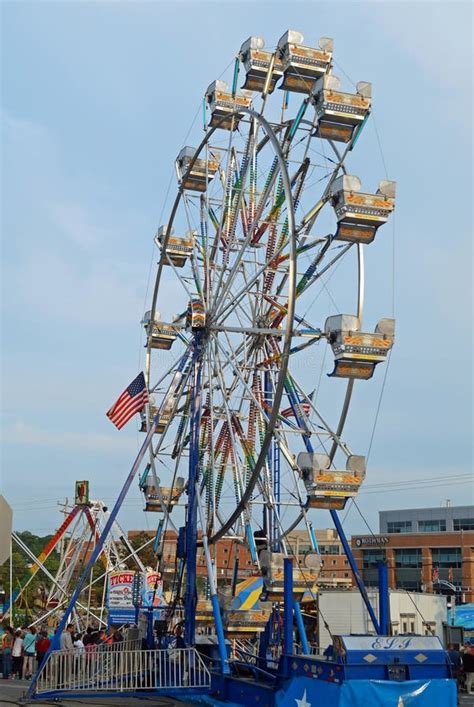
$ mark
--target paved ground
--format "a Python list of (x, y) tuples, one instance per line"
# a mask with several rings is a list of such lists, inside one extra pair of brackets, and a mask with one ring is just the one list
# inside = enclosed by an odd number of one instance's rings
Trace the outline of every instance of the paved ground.
[[(80, 707), (84, 705), (91, 707), (101, 706), (116, 707), (186, 707), (186, 703), (167, 698), (158, 698), (129, 699), (117, 701), (111, 699), (95, 700), (61, 700), (57, 702), (50, 701), (38, 702), (36, 701), (31, 704), (46, 705), (54, 705), (57, 707)], [(4, 680), (0, 679), (0, 707), (8, 707), (21, 704), (19, 700), (25, 694), (28, 687), (28, 681), (8, 680)]]
[[(54, 705), (57, 707), (80, 707), (84, 705), (91, 707), (103, 706), (114, 707), (193, 707), (187, 703), (167, 698), (144, 698), (142, 699), (130, 699), (118, 701), (109, 699), (97, 700), (62, 700), (58, 702), (48, 701), (31, 703), (41, 705)], [(0, 678), (0, 707), (9, 707), (12, 705), (20, 705), (20, 699), (25, 693), (28, 686), (27, 681), (22, 681), (12, 680), (4, 681)], [(459, 707), (474, 707), (474, 696), (469, 696), (465, 694), (461, 694), (459, 700)]]

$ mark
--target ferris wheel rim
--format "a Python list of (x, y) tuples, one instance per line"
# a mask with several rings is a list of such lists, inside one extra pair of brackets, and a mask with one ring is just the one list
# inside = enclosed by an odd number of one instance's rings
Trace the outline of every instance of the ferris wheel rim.
[[(284, 383), (288, 368), (294, 323), (296, 279), (296, 220), (290, 179), (282, 147), (273, 128), (260, 112), (250, 109), (242, 110), (263, 129), (277, 159), (286, 199), (288, 224), (288, 300), (286, 318), (277, 384), (275, 390), (272, 408), (267, 422), (265, 435), (253, 470), (240, 500), (235, 510), (214, 535), (209, 538), (210, 545), (217, 542), (231, 527), (245, 510), (256, 485), (272, 439), (284, 389)], [(155, 282), (150, 317), (153, 321), (156, 310), (163, 269), (166, 259), (165, 251), (177, 212), (185, 192), (184, 187), (180, 185), (170, 213)], [(194, 154), (186, 173), (190, 173), (195, 162), (222, 121), (209, 129)], [(146, 375), (149, 383), (150, 379), (151, 348), (149, 340), (147, 342)]]
[[(219, 516), (222, 527), (213, 535), (209, 537), (209, 543), (213, 544), (224, 536), (242, 513), (248, 508), (255, 487), (265, 460), (265, 455), (273, 437), (283, 390), (280, 390), (278, 401), (274, 401), (272, 420), (265, 438), (265, 444), (260, 453), (253, 472), (240, 501), (229, 519), (223, 524)], [(241, 109), (239, 113), (245, 113), (256, 120), (264, 128), (265, 134), (256, 147), (260, 151), (267, 142), (271, 141), (281, 167), (285, 160), (285, 154), (282, 149), (286, 144), (281, 138), (282, 131), (291, 126), (295, 118), (280, 124), (270, 125), (260, 112), (249, 109)], [(296, 226), (296, 221), (293, 196), (291, 189), (291, 182), (286, 164), (283, 171), (290, 182), (289, 186), (287, 203), (292, 207), (288, 209), (292, 224), (290, 231), (291, 235), (289, 242), (293, 252), (292, 262), (295, 272), (291, 294), (292, 306), (291, 319), (294, 319), (295, 305), (296, 265), (297, 261), (296, 242), (299, 234), (303, 231), (303, 237), (307, 236), (313, 228), (320, 209), (316, 211), (316, 216)], [(158, 273), (156, 278), (152, 312), (156, 312), (157, 301), (163, 266), (166, 262), (165, 250), (171, 231), (169, 226), (173, 224), (181, 201), (186, 201), (186, 191), (180, 184), (171, 212), (170, 221), (163, 241)], [(351, 402), (354, 380), (348, 380), (337, 427), (332, 433), (327, 429), (333, 436), (331, 451), (327, 452), (332, 462), (337, 450), (344, 447), (340, 439), (345, 425)], [(329, 182), (323, 192), (320, 202), (321, 207), (327, 203), (331, 184), (340, 172), (347, 174), (345, 163), (349, 147), (340, 153), (333, 141), (328, 141), (337, 159), (337, 163), (328, 175)], [(360, 243), (357, 248), (358, 256), (357, 312), (362, 316), (364, 294), (363, 249)], [(223, 117), (219, 122), (207, 130), (206, 134), (195, 152), (183, 177), (183, 182), (202, 152), (209, 144), (211, 137), (223, 121)], [(286, 529), (280, 526), (280, 537), (284, 538), (305, 516), (307, 505), (299, 499), (300, 512), (297, 520)], [(285, 371), (288, 371), (290, 356), (285, 357)], [(166, 517), (170, 520), (171, 511), (163, 507)], [(302, 123), (312, 126), (312, 120), (301, 119)], [(149, 345), (147, 348), (147, 360), (149, 364), (151, 358)], [(280, 372), (279, 381), (282, 389), (284, 377)], [(287, 337), (284, 342), (289, 346)], [(280, 142), (276, 136), (280, 134)], [(190, 340), (188, 347), (193, 344)]]

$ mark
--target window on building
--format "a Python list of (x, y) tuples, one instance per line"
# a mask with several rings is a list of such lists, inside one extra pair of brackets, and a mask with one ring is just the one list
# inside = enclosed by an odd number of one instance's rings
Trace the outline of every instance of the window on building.
[(424, 634), (425, 636), (429, 636), (436, 635), (436, 622), (432, 621), (428, 621), (424, 622)]
[(321, 562), (321, 566), (324, 566), (324, 559), (322, 559)]
[(345, 578), (349, 578), (350, 574), (347, 572), (345, 572), (344, 575)]
[(334, 566), (338, 563), (337, 562), (334, 558), (332, 561), (332, 565)]
[(415, 614), (400, 614), (400, 632), (403, 634), (411, 633), (415, 633)]
[(400, 589), (404, 589), (408, 591), (421, 591), (421, 570), (419, 579), (400, 576), (400, 572), (410, 572), (410, 570), (398, 570), (396, 578), (396, 587)]
[(320, 548), (320, 553), (324, 555), (324, 554), (329, 555), (339, 555), (340, 553), (340, 546), (338, 545), (321, 545)]
[(333, 572), (332, 574), (332, 578), (336, 578), (337, 574), (336, 576), (336, 573)]
[(312, 548), (310, 544), (302, 543), (300, 543), (299, 546), (299, 553), (302, 554), (307, 553), (312, 551)]
[(412, 531), (412, 521), (387, 521), (387, 531), (389, 534), (394, 533), (407, 533)]
[(468, 530), (474, 530), (474, 518), (454, 518), (453, 521), (453, 531)]
[(363, 550), (363, 569), (372, 569), (377, 567), (378, 562), (385, 561), (386, 557), (385, 550), (381, 549), (372, 549), (368, 550)]
[(432, 560), (433, 566), (440, 568), (461, 568), (462, 564), (462, 559), (461, 548), (431, 548), (432, 556)]
[(225, 548), (223, 549), (224, 553), (228, 553), (228, 548)]
[(397, 549), (394, 551), (395, 557), (395, 568), (419, 568), (422, 566), (422, 562), (421, 549), (417, 548), (407, 548), (405, 549)]
[(419, 532), (446, 532), (446, 520), (419, 520), (418, 523), (418, 528)]
[(344, 560), (344, 565), (347, 566), (349, 565), (349, 563), (347, 559)]

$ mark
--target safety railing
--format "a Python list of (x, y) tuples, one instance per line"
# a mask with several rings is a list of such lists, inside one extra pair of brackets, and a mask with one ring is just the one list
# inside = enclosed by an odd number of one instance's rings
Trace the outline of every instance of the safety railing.
[(38, 677), (34, 694), (105, 692), (133, 692), (143, 690), (169, 690), (210, 688), (210, 674), (201, 657), (194, 648), (179, 649), (135, 650), (115, 650), (76, 654), (70, 651), (55, 651), (50, 654)]
[(99, 652), (124, 651), (134, 651), (142, 649), (142, 641), (141, 637), (136, 639), (119, 641), (107, 643), (107, 642), (85, 646), (84, 651), (88, 652), (101, 651)]

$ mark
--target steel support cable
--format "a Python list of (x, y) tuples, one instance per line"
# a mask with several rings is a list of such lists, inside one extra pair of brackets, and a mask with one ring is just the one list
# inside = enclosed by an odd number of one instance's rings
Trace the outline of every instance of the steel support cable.
[[(424, 624), (428, 629), (434, 636), (434, 631), (430, 628), (425, 619), (421, 611), (417, 606), (410, 593), (405, 588), (401, 588), (405, 592), (412, 602), (420, 616)], [(362, 512), (354, 498), (353, 503), (359, 513), (370, 533), (373, 538), (376, 537), (371, 528), (367, 520)]]

